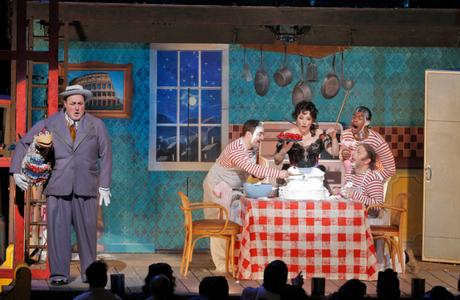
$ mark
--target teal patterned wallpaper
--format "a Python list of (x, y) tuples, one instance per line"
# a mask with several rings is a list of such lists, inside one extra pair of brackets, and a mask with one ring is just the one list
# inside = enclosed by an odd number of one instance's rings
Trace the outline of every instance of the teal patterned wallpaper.
[[(355, 80), (355, 85), (351, 92), (340, 121), (344, 125), (348, 125), (353, 108), (359, 105), (369, 106), (373, 113), (373, 124), (381, 126), (424, 126), (424, 73), (426, 69), (454, 69), (459, 67), (460, 57), (460, 50), (456, 48), (397, 48), (357, 47), (345, 52), (345, 77)], [(271, 77), (270, 88), (267, 94), (262, 97), (257, 95), (254, 91), (253, 82), (247, 82), (242, 79), (244, 52), (239, 46), (232, 46), (230, 53), (230, 123), (243, 123), (246, 119), (255, 118), (266, 120), (282, 120), (286, 118), (291, 119), (292, 106), (291, 101), (291, 93), (295, 84), (300, 78), (300, 64), (298, 56), (288, 55), (288, 66), (294, 73), (294, 81), (284, 89), (277, 86)], [(312, 82), (310, 86), (313, 92), (313, 101), (319, 109), (318, 121), (335, 121), (344, 97), (344, 92), (342, 88), (337, 96), (329, 100), (322, 97), (320, 90), (323, 79), (331, 69), (332, 61), (332, 56), (315, 61), (318, 67), (318, 82)], [(266, 69), (270, 76), (280, 67), (284, 59), (283, 54), (269, 52), (264, 55)], [(259, 50), (247, 50), (247, 60), (254, 76), (259, 67), (260, 59)], [(340, 57), (337, 55), (336, 70), (337, 74), (341, 70)]]
[(102, 43), (72, 43), (69, 52), (69, 62), (74, 63), (88, 61), (101, 61), (109, 63), (132, 64), (133, 87), (132, 114), (131, 119), (104, 119), (112, 141), (113, 151), (112, 200), (110, 206), (103, 208), (103, 216), (105, 225), (104, 232), (100, 240), (108, 252), (151, 252), (158, 248), (181, 248), (183, 239), (182, 230), (182, 217), (178, 205), (180, 200), (175, 193), (180, 190), (186, 192), (188, 179), (189, 194), (191, 199), (202, 199), (201, 183), (204, 177), (203, 172), (148, 172), (148, 141), (149, 119), (149, 45), (145, 44)]
[[(132, 63), (134, 90), (132, 102), (132, 117), (128, 119), (104, 119), (113, 143), (114, 164), (111, 205), (103, 208), (105, 228), (100, 240), (105, 246), (107, 252), (151, 252), (155, 249), (178, 249), (182, 247), (183, 237), (183, 218), (176, 192), (189, 190), (191, 200), (200, 201), (202, 194), (202, 182), (205, 172), (148, 172), (149, 88), (149, 44), (103, 43), (71, 43), (69, 53), (70, 62), (101, 61), (109, 63)], [(435, 48), (383, 48), (359, 47), (345, 52), (345, 66), (346, 76), (357, 81), (341, 120), (347, 124), (353, 107), (357, 105), (367, 105), (374, 111), (374, 125), (411, 126), (423, 126), (424, 70), (428, 68), (452, 69), (460, 59), (459, 49)], [(252, 82), (248, 83), (242, 79), (243, 51), (239, 46), (230, 46), (230, 124), (240, 124), (251, 117), (266, 120), (282, 120), (289, 117), (292, 109), (290, 93), (294, 84), (279, 89), (272, 80), (268, 94), (264, 97), (256, 96)], [(343, 90), (332, 100), (325, 100), (320, 95), (320, 82), (330, 68), (331, 58), (317, 60), (320, 81), (313, 84), (314, 102), (319, 106), (319, 121), (331, 121), (335, 119), (343, 98)], [(281, 64), (284, 55), (277, 53), (268, 53), (264, 56), (270, 76)], [(251, 69), (254, 75), (259, 63), (258, 51), (252, 50), (247, 52)], [(295, 76), (294, 83), (299, 79), (298, 57), (289, 56), (289, 66), (294, 69)], [(199, 245), (206, 248), (207, 241)]]

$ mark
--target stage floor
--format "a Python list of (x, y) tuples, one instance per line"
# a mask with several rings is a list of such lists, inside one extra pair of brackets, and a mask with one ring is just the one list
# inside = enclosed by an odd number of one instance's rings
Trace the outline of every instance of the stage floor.
[[(109, 264), (109, 273), (125, 273), (125, 284), (127, 293), (134, 293), (141, 292), (141, 288), (149, 266), (150, 264), (158, 262), (165, 262), (171, 265), (174, 271), (176, 278), (176, 294), (198, 294), (199, 283), (204, 277), (216, 275), (225, 276), (228, 281), (231, 295), (239, 295), (246, 286), (255, 287), (261, 284), (261, 281), (238, 281), (232, 278), (230, 274), (226, 274), (213, 272), (213, 265), (209, 253), (198, 253), (194, 254), (193, 260), (187, 277), (183, 277), (180, 272), (181, 253), (156, 253), (154, 254), (104, 254), (98, 255), (98, 259), (103, 259)], [(460, 293), (457, 290), (457, 282), (460, 272), (460, 265), (435, 263), (419, 262), (420, 266), (420, 271), (416, 274), (408, 273), (400, 277), (400, 288), (403, 296), (410, 296), (411, 288), (411, 278), (416, 277), (426, 279), (426, 291), (430, 290), (433, 286), (440, 285), (445, 287), (456, 296)], [(88, 285), (81, 282), (79, 274), (79, 261), (73, 261), (71, 268), (71, 280), (69, 285), (60, 287), (50, 286), (47, 280), (33, 280), (32, 286), (32, 290), (71, 290), (75, 291), (88, 289)], [(326, 280), (326, 294), (330, 294), (336, 291), (346, 281), (334, 280)], [(376, 296), (376, 282), (365, 282), (367, 286), (367, 294), (371, 296)], [(305, 278), (304, 290), (310, 295), (310, 280)], [(110, 288), (110, 281), (109, 284), (107, 288)]]

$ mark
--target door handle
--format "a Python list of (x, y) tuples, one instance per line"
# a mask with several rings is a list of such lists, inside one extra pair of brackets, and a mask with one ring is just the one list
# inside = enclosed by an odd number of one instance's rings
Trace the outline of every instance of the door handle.
[(432, 178), (432, 170), (430, 165), (427, 165), (424, 170), (425, 170), (425, 178), (427, 182), (430, 182)]

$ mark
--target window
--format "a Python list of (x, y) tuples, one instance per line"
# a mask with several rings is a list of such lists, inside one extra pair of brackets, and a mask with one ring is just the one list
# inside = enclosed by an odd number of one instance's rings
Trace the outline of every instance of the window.
[(149, 170), (208, 170), (215, 161), (228, 141), (228, 45), (152, 44), (150, 60), (150, 84), (151, 88), (150, 119)]

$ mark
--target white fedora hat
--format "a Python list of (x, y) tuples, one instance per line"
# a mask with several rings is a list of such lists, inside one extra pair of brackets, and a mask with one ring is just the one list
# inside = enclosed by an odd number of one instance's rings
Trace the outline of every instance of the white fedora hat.
[(92, 97), (92, 92), (89, 90), (84, 89), (81, 85), (70, 85), (72, 86), (67, 86), (64, 92), (60, 93), (59, 95), (65, 98), (72, 95), (80, 95), (84, 96), (85, 100), (85, 101), (91, 99)]

